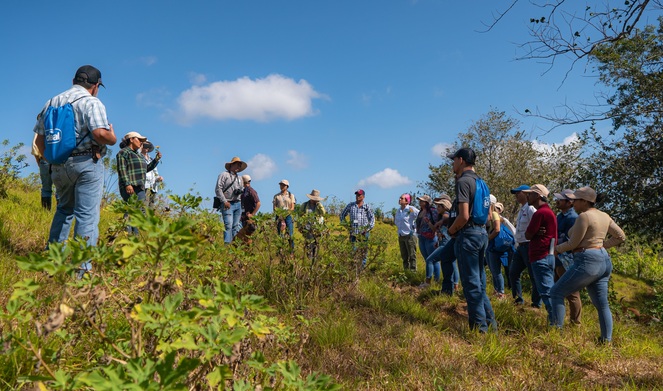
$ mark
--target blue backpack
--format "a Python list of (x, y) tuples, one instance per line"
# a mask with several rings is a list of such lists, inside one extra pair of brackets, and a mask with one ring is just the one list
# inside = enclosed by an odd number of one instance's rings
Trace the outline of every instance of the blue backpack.
[(489, 213), (490, 203), (490, 192), (488, 187), (484, 180), (478, 177), (477, 176), (476, 183), (476, 190), (472, 207), (471, 216), (471, 220), (474, 224), (483, 225), (487, 223)]
[(72, 103), (86, 96), (82, 96), (62, 106), (56, 107), (51, 106), (50, 101), (48, 107), (44, 115), (44, 142), (45, 146), (44, 155), (45, 160), (52, 164), (61, 164), (65, 162), (74, 150), (85, 138), (89, 133), (76, 144), (75, 118)]
[(509, 228), (505, 224), (501, 224), (500, 230), (497, 236), (493, 239), (494, 243), (491, 251), (501, 253), (505, 252), (512, 248), (515, 244), (515, 240), (513, 234)]

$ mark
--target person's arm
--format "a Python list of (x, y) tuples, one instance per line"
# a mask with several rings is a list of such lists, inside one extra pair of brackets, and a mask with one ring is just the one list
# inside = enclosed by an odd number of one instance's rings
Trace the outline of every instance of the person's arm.
[(261, 203), (260, 201), (257, 201), (254, 210), (250, 213), (250, 217), (256, 215), (260, 209)]
[(575, 223), (571, 228), (568, 233), (569, 237), (568, 241), (556, 246), (555, 251), (557, 254), (562, 253), (576, 249), (580, 244), (584, 238), (588, 228), (589, 221), (586, 215), (581, 214), (578, 218)]
[(618, 245), (624, 242), (626, 238), (624, 231), (611, 219), (610, 224), (608, 230), (608, 234), (610, 235), (610, 239), (604, 240), (603, 246), (607, 249)]
[(501, 229), (501, 219), (498, 217), (499, 218), (493, 219), (493, 229), (491, 232), (488, 236), (489, 240), (491, 240), (498, 236)]
[(463, 202), (458, 202), (458, 214), (452, 225), (448, 230), (448, 233), (453, 236), (457, 234), (457, 232), (465, 226), (469, 220), (470, 215), (469, 214), (469, 203)]
[(530, 241), (536, 237), (539, 232), (542, 225), (541, 214), (534, 214), (531, 219), (525, 232), (525, 238)]
[(161, 153), (159, 152), (158, 152), (155, 159), (152, 159), (150, 162), (147, 166), (146, 172), (155, 171), (155, 175), (158, 175), (158, 172), (156, 172), (156, 168), (160, 161), (161, 157)]
[(117, 140), (112, 124), (109, 124), (109, 129), (103, 128), (97, 128), (91, 131), (93, 137), (96, 142), (101, 145), (111, 145), (111, 146), (115, 144)]
[[(40, 156), (44, 156), (45, 144), (44, 139), (44, 135), (40, 134), (37, 134), (35, 139), (34, 142), (37, 148), (38, 152)], [(39, 162), (39, 157), (36, 156), (37, 160), (38, 164)]]
[(371, 208), (367, 208), (367, 216), (369, 223), (369, 227), (368, 229), (369, 231), (373, 229), (375, 224), (375, 219), (374, 214)]
[(347, 214), (349, 210), (351, 204), (348, 204), (344, 209), (339, 217), (341, 224), (344, 221)]
[(223, 192), (224, 185), (226, 181), (225, 177), (226, 179), (225, 172), (219, 175), (217, 181), (216, 188), (215, 186), (215, 191), (217, 198), (219, 198), (224, 207), (224, 208), (229, 209), (230, 205), (225, 196)]
[(125, 187), (125, 191), (130, 195), (134, 194), (133, 186), (131, 185), (128, 170), (127, 172), (129, 162), (125, 155), (124, 150), (121, 150), (117, 155), (117, 160), (118, 182), (120, 185)]
[(290, 201), (289, 210), (294, 212), (296, 204), (296, 200), (293, 193), (289, 193)]

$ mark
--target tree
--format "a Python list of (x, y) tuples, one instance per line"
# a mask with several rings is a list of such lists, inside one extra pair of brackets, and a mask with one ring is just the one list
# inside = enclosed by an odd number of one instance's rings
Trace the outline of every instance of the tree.
[[(509, 190), (522, 184), (542, 183), (552, 191), (558, 191), (564, 188), (576, 186), (580, 178), (575, 170), (582, 161), (580, 154), (583, 143), (579, 140), (567, 145), (554, 145), (549, 148), (543, 148), (526, 138), (525, 131), (519, 130), (520, 122), (507, 116), (505, 112), (492, 109), (469, 127), (467, 131), (458, 135), (458, 139), (448, 152), (452, 152), (461, 146), (472, 148), (477, 155), (476, 171), (487, 183), (492, 193), (504, 204), (508, 214), (513, 215), (517, 210), (518, 206)], [(437, 166), (429, 165), (429, 180), (421, 186), (436, 193), (454, 194), (454, 178), (451, 162), (444, 153), (442, 165)]]
[(594, 153), (590, 160), (584, 175), (586, 183), (592, 183), (609, 197), (604, 207), (629, 230), (649, 235), (658, 235), (663, 227), (663, 196), (661, 198), (663, 166), (663, 18), (659, 18), (659, 27), (647, 26), (643, 31), (636, 31), (631, 37), (598, 47), (592, 54), (592, 59), (598, 63), (600, 81), (616, 91), (606, 100), (610, 107), (608, 115), (614, 125), (608, 137), (601, 137), (591, 130), (583, 135), (594, 149)]

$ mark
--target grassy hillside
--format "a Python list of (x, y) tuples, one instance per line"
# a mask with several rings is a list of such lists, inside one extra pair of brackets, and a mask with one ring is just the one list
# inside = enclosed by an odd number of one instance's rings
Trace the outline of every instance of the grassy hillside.
[[(4, 309), (0, 321), (5, 354), (0, 357), (0, 389), (130, 389), (215, 389), (224, 386), (234, 389), (345, 389), (349, 390), (560, 389), (663, 389), (663, 328), (660, 322), (663, 300), (660, 293), (663, 263), (654, 246), (642, 244), (614, 255), (616, 272), (611, 281), (611, 299), (615, 321), (613, 344), (598, 345), (599, 326), (596, 312), (584, 293), (582, 324), (559, 330), (547, 328), (545, 311), (513, 305), (510, 300), (492, 300), (500, 329), (498, 334), (482, 335), (469, 330), (463, 294), (450, 297), (415, 288), (424, 278), (422, 259), (417, 273), (403, 273), (394, 226), (379, 223), (370, 238), (368, 267), (362, 270), (343, 229), (331, 215), (320, 243), (320, 257), (313, 266), (304, 254), (302, 235), (297, 233), (295, 254), (289, 253), (287, 243), (276, 235), (271, 215), (260, 218), (252, 247), (224, 247), (218, 216), (197, 209), (198, 199), (189, 195), (179, 198), (172, 211), (142, 214), (119, 205), (104, 207), (100, 229), (102, 242), (95, 250), (75, 243), (43, 253), (51, 215), (39, 207), (39, 194), (33, 189), (16, 187), (0, 203), (0, 306)], [(90, 277), (79, 281), (70, 276), (84, 259), (93, 259), (94, 269)], [(127, 237), (123, 230), (123, 212), (131, 213), (131, 223), (141, 229), (140, 237)]]

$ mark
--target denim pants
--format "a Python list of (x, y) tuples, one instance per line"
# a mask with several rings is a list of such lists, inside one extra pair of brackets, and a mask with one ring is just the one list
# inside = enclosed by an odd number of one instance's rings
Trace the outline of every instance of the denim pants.
[(439, 262), (441, 267), (442, 275), (442, 293), (453, 294), (454, 286), (458, 283), (460, 278), (459, 275), (458, 265), (455, 254), (455, 238), (452, 238), (447, 241), (439, 245), (437, 249), (425, 260), (427, 264), (430, 262), (435, 263)]
[[(287, 232), (291, 248), (294, 252), (294, 226), (293, 219), (291, 215), (287, 215), (284, 219)], [(282, 231), (281, 225), (278, 219), (277, 220), (277, 232), (279, 236), (283, 236), (284, 233)]]
[(521, 276), (523, 271), (527, 268), (532, 282), (532, 305), (539, 307), (541, 306), (541, 299), (539, 293), (533, 280), (533, 274), (528, 254), (529, 242), (525, 242), (520, 244), (517, 248), (510, 266), (509, 273), (509, 278), (511, 286), (513, 298), (518, 302), (523, 303)]
[(399, 245), (401, 257), (403, 262), (403, 266), (404, 270), (416, 271), (416, 244), (414, 239), (414, 235), (410, 234), (411, 235), (399, 235)]
[(38, 166), (39, 166), (39, 172), (42, 186), (41, 189), (41, 198), (52, 198), (52, 193), (53, 181), (51, 177), (50, 168), (50, 164), (46, 161), (44, 159), (40, 159)]
[(224, 238), (224, 243), (230, 243), (239, 231), (240, 227), (241, 207), (241, 203), (238, 201), (230, 202), (230, 207), (226, 208), (223, 204), (221, 205), (222, 219), (225, 227)]
[(554, 284), (554, 270), (555, 260), (554, 255), (547, 255), (546, 257), (531, 263), (533, 274), (533, 282), (535, 283), (541, 299), (547, 311), (549, 324), (553, 326), (555, 317), (553, 311), (550, 295), (550, 291)]
[[(134, 186), (134, 193), (138, 200), (145, 203), (146, 199), (146, 193), (143, 187)], [(120, 186), (120, 194), (122, 198), (125, 202), (128, 201), (131, 196), (126, 191), (125, 186)], [(127, 233), (134, 235), (139, 235), (139, 230), (135, 227), (127, 225)], [(128, 217), (125, 213), (125, 219)], [(144, 213), (144, 208), (141, 208), (143, 211)]]
[(429, 279), (434, 276), (435, 280), (439, 282), (441, 270), (439, 262), (429, 262), (428, 259), (431, 254), (435, 251), (435, 244), (437, 243), (437, 239), (436, 235), (433, 239), (428, 239), (419, 234), (418, 237), (418, 242), (420, 251), (423, 257), (426, 262), (426, 278)]
[(492, 280), (494, 289), (497, 293), (504, 294), (504, 278), (502, 274), (502, 267), (505, 262), (508, 265), (509, 252), (494, 252), (489, 250), (487, 253), (489, 270), (490, 270), (492, 276)]
[(593, 305), (597, 308), (599, 319), (602, 341), (611, 341), (612, 337), (613, 321), (608, 299), (608, 284), (612, 269), (611, 259), (605, 249), (590, 249), (574, 254), (574, 264), (560, 277), (551, 290), (551, 300), (555, 316), (555, 324), (561, 328), (564, 324), (565, 310), (564, 298), (570, 294), (586, 287)]
[(468, 317), (470, 328), (473, 329), (478, 328), (480, 332), (487, 332), (489, 328), (497, 329), (497, 325), (492, 306), (486, 292), (485, 257), (488, 240), (488, 236), (484, 227), (470, 226), (460, 230), (456, 237), (455, 248), (455, 253), (458, 259), (461, 280), (463, 287), (463, 292), (467, 303)]
[[(85, 239), (89, 246), (96, 246), (99, 234), (98, 226), (100, 217), (100, 207), (103, 189), (104, 175), (104, 167), (101, 160), (94, 160), (90, 155), (69, 157), (65, 163), (58, 165), (51, 165), (51, 177), (56, 188), (57, 206), (50, 229), (49, 238), (49, 243), (67, 241), (73, 219), (75, 219), (74, 235)], [(81, 271), (91, 270), (91, 264), (88, 260), (81, 267)]]

